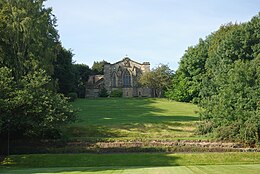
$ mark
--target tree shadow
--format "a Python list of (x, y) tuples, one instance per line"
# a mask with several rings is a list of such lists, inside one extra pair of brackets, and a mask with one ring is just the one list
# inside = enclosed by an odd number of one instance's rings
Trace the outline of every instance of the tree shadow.
[(181, 122), (192, 122), (200, 120), (194, 113), (190, 115), (182, 115), (179, 113), (172, 113), (168, 110), (162, 107), (155, 107), (154, 103), (159, 102), (155, 99), (135, 99), (137, 98), (129, 99), (116, 99), (113, 98), (109, 99), (105, 99), (87, 100), (84, 101), (87, 102), (85, 107), (81, 106), (80, 118), (79, 123), (70, 127), (66, 134), (70, 137), (78, 138), (83, 137), (98, 137), (98, 139), (102, 141), (102, 136), (104, 139), (109, 138), (119, 138), (125, 136), (112, 130), (118, 129), (122, 129), (128, 131), (135, 129), (137, 129), (142, 132), (149, 131), (146, 125), (152, 124), (161, 129), (181, 132), (182, 130), (178, 129), (170, 128), (169, 127), (183, 126)]
[[(174, 115), (170, 113), (164, 114), (166, 110), (161, 107), (156, 107), (152, 105), (158, 101), (154, 99), (108, 99), (102, 100), (98, 99), (100, 100), (95, 100), (94, 104), (91, 104), (88, 99), (85, 107), (80, 106), (81, 111), (79, 115), (80, 121), (79, 119), (80, 124), (91, 125), (95, 124), (96, 125), (107, 125), (116, 124), (139, 123), (150, 123), (168, 121), (166, 122), (173, 121), (193, 121), (198, 120), (198, 117), (191, 115), (186, 115), (174, 114)], [(183, 113), (185, 110), (183, 108)], [(94, 100), (89, 100), (92, 101)]]
[[(170, 155), (161, 153), (159, 154), (144, 153), (138, 154), (133, 154), (90, 154), (78, 158), (78, 163), (72, 160), (69, 164), (70, 157), (67, 158), (65, 155), (61, 161), (58, 157), (56, 161), (54, 160), (52, 163), (48, 162), (48, 168), (46, 168), (46, 164), (42, 163), (42, 158), (37, 163), (29, 164), (28, 165), (28, 161), (33, 160), (29, 158), (31, 157), (25, 156), (26, 157), (21, 156), (18, 160), (13, 157), (13, 163), (11, 163), (0, 166), (0, 172), (7, 173), (11, 173), (13, 174), (18, 173), (22, 173), (22, 171), (29, 174), (42, 173), (51, 173), (88, 172), (99, 172), (111, 170), (112, 171), (147, 168), (154, 167), (178, 166), (178, 161), (177, 161), (180, 157)], [(48, 157), (46, 158), (53, 159)], [(33, 167), (29, 166), (32, 165)], [(55, 158), (55, 156), (52, 157)]]
[[(122, 99), (124, 98), (111, 98), (109, 99), (97, 99), (79, 100), (76, 106), (80, 107), (79, 118), (78, 123), (70, 125), (64, 128), (62, 139), (52, 141), (52, 140), (34, 142), (30, 140), (11, 140), (10, 145), (11, 154), (22, 153), (75, 153), (88, 152), (85, 147), (86, 145), (93, 146), (97, 142), (107, 141), (108, 139), (127, 138), (128, 134), (124, 134), (121, 132), (127, 131), (131, 134), (135, 128), (135, 133), (140, 132), (139, 137), (142, 137), (145, 133), (150, 131), (149, 125), (153, 125), (154, 131), (173, 131), (182, 133), (184, 131), (174, 127), (180, 126), (184, 123), (197, 121), (199, 119), (194, 114), (184, 115), (169, 112), (166, 107), (155, 107), (155, 105), (158, 100), (149, 98), (144, 99), (134, 98)], [(80, 142), (73, 145), (68, 145), (71, 141)], [(85, 142), (82, 147), (81, 142)], [(121, 131), (114, 131), (118, 129)]]

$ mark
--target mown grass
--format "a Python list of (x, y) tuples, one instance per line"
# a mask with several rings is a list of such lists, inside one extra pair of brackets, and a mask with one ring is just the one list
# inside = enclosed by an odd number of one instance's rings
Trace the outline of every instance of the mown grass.
[(47, 174), (58, 174), (56, 173), (63, 174), (203, 174), (228, 174), (232, 173), (239, 174), (259, 174), (260, 164), (256, 164), (252, 165), (219, 165), (185, 166), (163, 167), (69, 167), (47, 168), (39, 168), (19, 169), (8, 169), (2, 170), (3, 173), (8, 174), (38, 174), (42, 173)]
[[(1, 163), (0, 172), (7, 173), (52, 173), (67, 173), (86, 173), (90, 172), (97, 173), (119, 173), (123, 171), (131, 173), (151, 173), (155, 172), (170, 173), (178, 171), (184, 173), (186, 172), (191, 173), (203, 173), (203, 171), (207, 173), (227, 173), (231, 172), (236, 173), (255, 173), (259, 172), (260, 165), (251, 165), (254, 164), (260, 164), (260, 153), (204, 153), (182, 154), (141, 153), (132, 153), (130, 154), (62, 154), (56, 155), (52, 154), (32, 155), (13, 155), (8, 157)], [(184, 166), (175, 168), (171, 166)], [(250, 164), (250, 166), (244, 165), (246, 164)], [(235, 166), (227, 166), (229, 165), (237, 165)]]
[(118, 166), (177, 166), (200, 165), (215, 165), (254, 164), (260, 164), (260, 153), (255, 152), (245, 153), (241, 153), (234, 152), (230, 153), (201, 153), (179, 154), (152, 153), (133, 153), (111, 154), (41, 154), (19, 155), (12, 155), (5, 158), (1, 165), (7, 167), (26, 167), (30, 168), (39, 167), (87, 167)]
[(199, 174), (203, 173), (212, 174), (227, 174), (231, 173), (252, 174), (259, 174), (260, 164), (256, 164), (252, 165), (220, 165), (186, 166), (163, 167), (73, 167), (67, 168), (69, 167), (47, 168), (38, 168), (20, 169), (22, 168), (16, 169), (8, 169), (2, 170), (3, 173), (8, 174), (38, 174), (42, 173), (47, 174), (53, 174), (57, 173), (64, 174), (110, 174), (147, 174)]
[(138, 98), (107, 98), (103, 99), (80, 99), (73, 103), (74, 107), (79, 109), (78, 115), (80, 120), (76, 123), (67, 127), (64, 132), (70, 140), (90, 140), (94, 141), (107, 140), (155, 140), (198, 139), (202, 138), (194, 135), (195, 125), (198, 120), (198, 113), (199, 108), (195, 105), (189, 103), (185, 103), (170, 101), (166, 99)]

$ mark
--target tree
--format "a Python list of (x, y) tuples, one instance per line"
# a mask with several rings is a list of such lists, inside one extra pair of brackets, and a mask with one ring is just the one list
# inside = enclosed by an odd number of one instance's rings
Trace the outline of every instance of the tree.
[(260, 93), (259, 86), (260, 78), (259, 74), (260, 56), (260, 38), (259, 34), (260, 22), (260, 16), (258, 15), (249, 22), (238, 25), (225, 35), (225, 36), (221, 41), (217, 43), (206, 63), (207, 72), (203, 79), (200, 94), (202, 98), (200, 105), (204, 109), (201, 115), (202, 122), (199, 128), (200, 133), (208, 133), (219, 139), (236, 140), (241, 140), (248, 143), (255, 143), (260, 141), (259, 108), (259, 103)]
[(162, 97), (163, 95), (163, 91), (167, 89), (167, 87), (169, 87), (173, 72), (169, 67), (170, 66), (166, 65), (160, 64), (160, 65), (151, 71), (146, 73), (141, 76), (139, 82), (143, 85), (152, 88), (154, 93), (154, 97)]
[(74, 78), (74, 84), (73, 91), (77, 93), (79, 98), (85, 98), (86, 85), (85, 87), (85, 85), (87, 81), (89, 76), (92, 72), (90, 68), (86, 65), (82, 64), (73, 64)]
[(2, 67), (0, 70), (1, 75), (0, 78), (0, 83), (2, 88), (0, 90), (1, 94), (0, 103), (1, 103), (0, 108), (1, 117), (0, 118), (0, 135), (3, 135), (7, 133), (7, 127), (10, 127), (10, 131), (17, 137), (24, 136), (30, 137), (49, 138), (53, 138), (58, 137), (61, 126), (67, 123), (75, 121), (76, 117), (73, 109), (68, 103), (66, 99), (63, 95), (57, 94), (50, 90), (44, 88), (45, 85), (49, 83), (50, 79), (46, 74), (45, 71), (40, 69), (36, 71), (28, 73), (27, 75), (21, 77), (21, 81), (18, 82), (14, 81), (11, 70), (6, 67)]
[(187, 102), (189, 102), (198, 97), (201, 86), (201, 82), (204, 74), (206, 70), (205, 69), (205, 63), (207, 59), (208, 55), (208, 49), (209, 45), (208, 40), (204, 41), (200, 38), (199, 44), (193, 47), (189, 47), (188, 49), (185, 53), (180, 62), (180, 65), (178, 69), (173, 77), (172, 82), (172, 87), (167, 90), (166, 96), (171, 99), (178, 101)]
[(94, 61), (94, 62), (91, 69), (92, 69), (94, 75), (95, 74), (99, 74), (103, 75), (104, 73), (104, 65), (108, 63), (108, 62), (104, 60), (102, 61)]
[(62, 93), (67, 96), (70, 93), (68, 92), (72, 92), (74, 86), (74, 82), (72, 79), (76, 78), (75, 77), (72, 61), (73, 53), (72, 54), (71, 50), (67, 50), (61, 47), (61, 48), (58, 55), (57, 54), (57, 58), (54, 62), (54, 73), (53, 78), (56, 79), (57, 79), (58, 86), (58, 90), (56, 90), (60, 93)]
[(44, 8), (43, 4), (44, 0), (4, 0), (0, 2), (0, 48), (0, 65), (1, 67), (5, 66), (11, 69), (15, 79), (18, 79), (25, 74), (33, 69), (38, 69), (39, 67), (45, 70), (49, 75), (53, 75), (53, 61), (55, 60), (56, 56), (58, 41), (59, 36), (55, 27), (56, 19), (52, 13), (50, 8)]
[(197, 131), (202, 134), (209, 134), (217, 139), (226, 140), (233, 140), (242, 141), (248, 143), (255, 143), (260, 141), (259, 108), (260, 89), (259, 88), (260, 78), (259, 74), (260, 58), (260, 12), (257, 16), (253, 17), (251, 21), (241, 24), (229, 24), (221, 26), (219, 30), (211, 34), (204, 40), (200, 40), (198, 44), (193, 47), (189, 47), (182, 58), (178, 69), (174, 75), (171, 86), (167, 93), (168, 98), (180, 101), (196, 101), (202, 109), (200, 113), (201, 121)]
[(43, 5), (44, 0), (1, 0), (0, 4), (0, 82), (1, 86), (0, 91), (0, 135), (5, 135), (7, 132), (7, 125), (9, 125), (13, 133), (17, 136), (35, 136), (44, 138), (49, 137), (58, 137), (59, 129), (62, 125), (75, 120), (75, 114), (64, 96), (60, 94), (56, 94), (51, 77), (54, 72), (54, 62), (61, 47), (59, 41), (59, 37), (55, 27), (56, 19), (50, 8), (45, 8)]

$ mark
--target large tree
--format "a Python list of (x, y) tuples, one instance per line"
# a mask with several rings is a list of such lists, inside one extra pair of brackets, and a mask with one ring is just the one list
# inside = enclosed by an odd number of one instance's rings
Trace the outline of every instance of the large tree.
[(73, 62), (72, 57), (73, 59), (73, 54), (71, 50), (66, 50), (66, 49), (61, 47), (61, 48), (54, 63), (54, 71), (53, 78), (57, 80), (58, 87), (57, 91), (60, 93), (62, 93), (67, 96), (69, 92), (73, 92), (74, 84), (75, 74), (73, 66)]
[(204, 41), (205, 40), (200, 39), (199, 44), (193, 47), (189, 47), (182, 58), (178, 69), (174, 75), (171, 83), (172, 87), (168, 89), (167, 94), (166, 92), (167, 97), (177, 101), (189, 102), (193, 100), (194, 98), (198, 97), (202, 79), (205, 72), (205, 63), (208, 56), (208, 49), (209, 45), (208, 40)]
[(74, 112), (71, 106), (67, 104), (67, 102), (63, 95), (57, 94), (54, 92), (45, 88), (44, 86), (49, 83), (50, 79), (46, 74), (44, 70), (39, 70), (29, 73), (24, 76), (22, 76), (19, 82), (14, 81), (14, 77), (12, 75), (12, 71), (6, 67), (2, 67), (0, 70), (1, 75), (0, 78), (0, 111), (1, 115), (0, 120), (0, 135), (3, 135), (7, 133), (7, 131), (11, 131), (12, 135), (16, 137), (25, 136), (31, 136), (43, 138), (53, 138), (59, 136), (59, 130), (61, 126), (69, 122), (75, 121), (76, 117)]
[(196, 101), (202, 109), (201, 114), (201, 122), (197, 131), (202, 134), (208, 134), (218, 139), (243, 141), (249, 143), (254, 143), (260, 140), (259, 106), (260, 90), (260, 61), (260, 13), (249, 22), (238, 24), (229, 24), (221, 26), (219, 30), (211, 34), (204, 40), (200, 40), (198, 44), (193, 47), (189, 47), (181, 60), (180, 65), (174, 76), (172, 83), (172, 87), (167, 92), (168, 97), (180, 101)]
[(259, 73), (260, 46), (260, 16), (258, 15), (249, 22), (239, 25), (225, 36), (225, 38), (221, 41), (208, 59), (206, 63), (207, 72), (202, 84), (201, 92), (202, 100), (200, 104), (205, 110), (200, 114), (203, 121), (199, 128), (202, 133), (212, 133), (216, 138), (223, 139), (242, 140), (249, 143), (260, 141), (259, 107), (260, 89), (259, 91), (260, 79)]
[(50, 88), (54, 80), (50, 78), (53, 73), (54, 66), (53, 64), (61, 47), (58, 38), (58, 34), (55, 28), (56, 19), (52, 13), (50, 8), (45, 8), (43, 4), (44, 0), (0, 0), (0, 86), (0, 137), (7, 133), (7, 126), (17, 136), (25, 136), (52, 137), (56, 136), (61, 125), (75, 120), (75, 116), (72, 109), (63, 95), (56, 94), (54, 88)]
[(74, 83), (73, 88), (73, 92), (76, 92), (79, 98), (85, 98), (86, 85), (85, 87), (85, 85), (87, 81), (89, 76), (92, 72), (90, 68), (87, 65), (83, 64), (73, 64), (74, 79), (73, 80)]
[(156, 97), (163, 97), (163, 93), (170, 85), (171, 80), (173, 72), (169, 67), (168, 65), (160, 64), (159, 66), (153, 69), (149, 72), (144, 73), (140, 78), (139, 82), (144, 86), (150, 87), (153, 91), (153, 96)]
[(0, 5), (0, 65), (9, 67), (11, 69), (15, 79), (18, 79), (25, 74), (33, 69), (44, 68), (49, 75), (53, 75), (53, 62), (56, 58), (56, 56), (58, 41), (59, 36), (55, 27), (56, 19), (52, 13), (50, 8), (44, 8), (43, 4), (44, 0), (1, 0)]
[(95, 74), (104, 74), (104, 65), (108, 63), (108, 62), (104, 60), (102, 61), (94, 61), (94, 62), (91, 69), (92, 69), (94, 75)]

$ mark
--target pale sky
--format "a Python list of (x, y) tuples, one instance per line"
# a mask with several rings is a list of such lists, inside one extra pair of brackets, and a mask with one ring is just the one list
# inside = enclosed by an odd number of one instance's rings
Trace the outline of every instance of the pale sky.
[(211, 33), (219, 28), (222, 24), (226, 24), (230, 22), (244, 22), (248, 21), (260, 11), (260, 0), (48, 0), (45, 5), (53, 8), (53, 12), (57, 19), (58, 29), (63, 46), (68, 49), (73, 49), (75, 63), (84, 63), (91, 67), (94, 61), (98, 61), (105, 60), (111, 63), (115, 63), (123, 58), (127, 55), (130, 58), (141, 63), (149, 61), (152, 68), (162, 63), (167, 64), (175, 71), (178, 67), (178, 63), (188, 47), (198, 43), (199, 38), (204, 38)]

